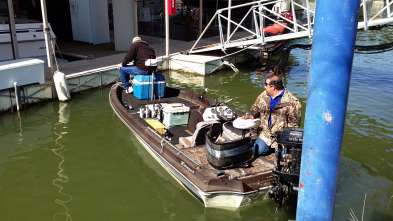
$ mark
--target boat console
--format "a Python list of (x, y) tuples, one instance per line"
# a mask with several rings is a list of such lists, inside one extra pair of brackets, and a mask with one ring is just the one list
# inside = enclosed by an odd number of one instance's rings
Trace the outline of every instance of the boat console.
[(230, 107), (231, 106), (223, 104), (221, 105), (220, 105), (213, 107), (206, 108), (206, 109), (203, 114), (203, 120), (205, 121), (214, 120), (218, 120), (222, 119), (227, 120), (232, 120), (237, 117), (236, 116), (236, 115)]

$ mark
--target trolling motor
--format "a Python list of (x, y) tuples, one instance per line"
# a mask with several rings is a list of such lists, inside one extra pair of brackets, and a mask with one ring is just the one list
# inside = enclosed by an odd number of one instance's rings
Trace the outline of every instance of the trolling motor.
[(276, 132), (275, 136), (276, 136), (279, 147), (277, 153), (277, 167), (273, 169), (273, 173), (276, 178), (272, 183), (272, 187), (269, 192), (269, 196), (274, 199), (279, 207), (286, 204), (296, 206), (298, 190), (300, 170), (301, 161), (301, 157), (303, 138), (303, 128), (287, 128), (282, 131)]

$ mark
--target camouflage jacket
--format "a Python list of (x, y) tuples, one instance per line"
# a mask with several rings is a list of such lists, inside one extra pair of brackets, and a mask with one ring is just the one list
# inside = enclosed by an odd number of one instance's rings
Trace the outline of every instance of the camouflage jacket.
[(291, 93), (286, 89), (285, 90), (284, 94), (275, 106), (272, 112), (271, 117), (272, 121), (272, 125), (269, 126), (270, 104), (270, 97), (266, 91), (262, 92), (257, 98), (254, 104), (252, 105), (250, 113), (254, 116), (254, 118), (260, 117), (261, 121), (261, 125), (260, 126), (262, 130), (259, 136), (266, 144), (272, 148), (277, 148), (278, 145), (274, 136), (275, 132), (280, 131), (288, 127), (299, 127), (301, 119), (301, 104), (297, 98)]

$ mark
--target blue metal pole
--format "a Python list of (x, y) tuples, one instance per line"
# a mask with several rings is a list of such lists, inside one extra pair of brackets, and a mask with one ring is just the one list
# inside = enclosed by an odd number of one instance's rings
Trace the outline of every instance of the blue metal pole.
[(340, 156), (344, 127), (350, 80), (357, 29), (360, 0), (337, 0), (333, 1), (323, 0), (317, 0), (316, 8), (312, 50), (305, 120), (305, 126), (301, 167), (296, 220), (332, 220), (334, 210), (336, 189)]

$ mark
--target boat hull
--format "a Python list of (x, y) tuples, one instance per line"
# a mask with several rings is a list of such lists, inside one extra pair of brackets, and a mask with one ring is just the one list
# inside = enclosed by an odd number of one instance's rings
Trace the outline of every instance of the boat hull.
[[(223, 182), (229, 186), (240, 185), (245, 185), (241, 181), (235, 180), (221, 180), (216, 179), (204, 180), (201, 177), (200, 172), (205, 166), (201, 165), (196, 167), (186, 158), (182, 158), (178, 153), (174, 152), (162, 142), (160, 135), (151, 128), (140, 130), (137, 125), (133, 124), (124, 112), (118, 110), (122, 105), (120, 101), (114, 99), (119, 90), (117, 89), (118, 85), (114, 85), (110, 93), (110, 104), (116, 114), (121, 120), (131, 131), (136, 137), (145, 149), (170, 175), (201, 203), (206, 207), (221, 208), (232, 210), (235, 210), (242, 206), (248, 205), (252, 203), (266, 198), (266, 194), (270, 187), (270, 185), (265, 185), (259, 188), (254, 189), (248, 188), (243, 188), (243, 191), (235, 190), (220, 190), (219, 183)], [(148, 133), (154, 135), (148, 139), (144, 136)], [(264, 175), (268, 177), (271, 172), (269, 171)], [(161, 142), (153, 142), (154, 140), (159, 141), (161, 140)]]

